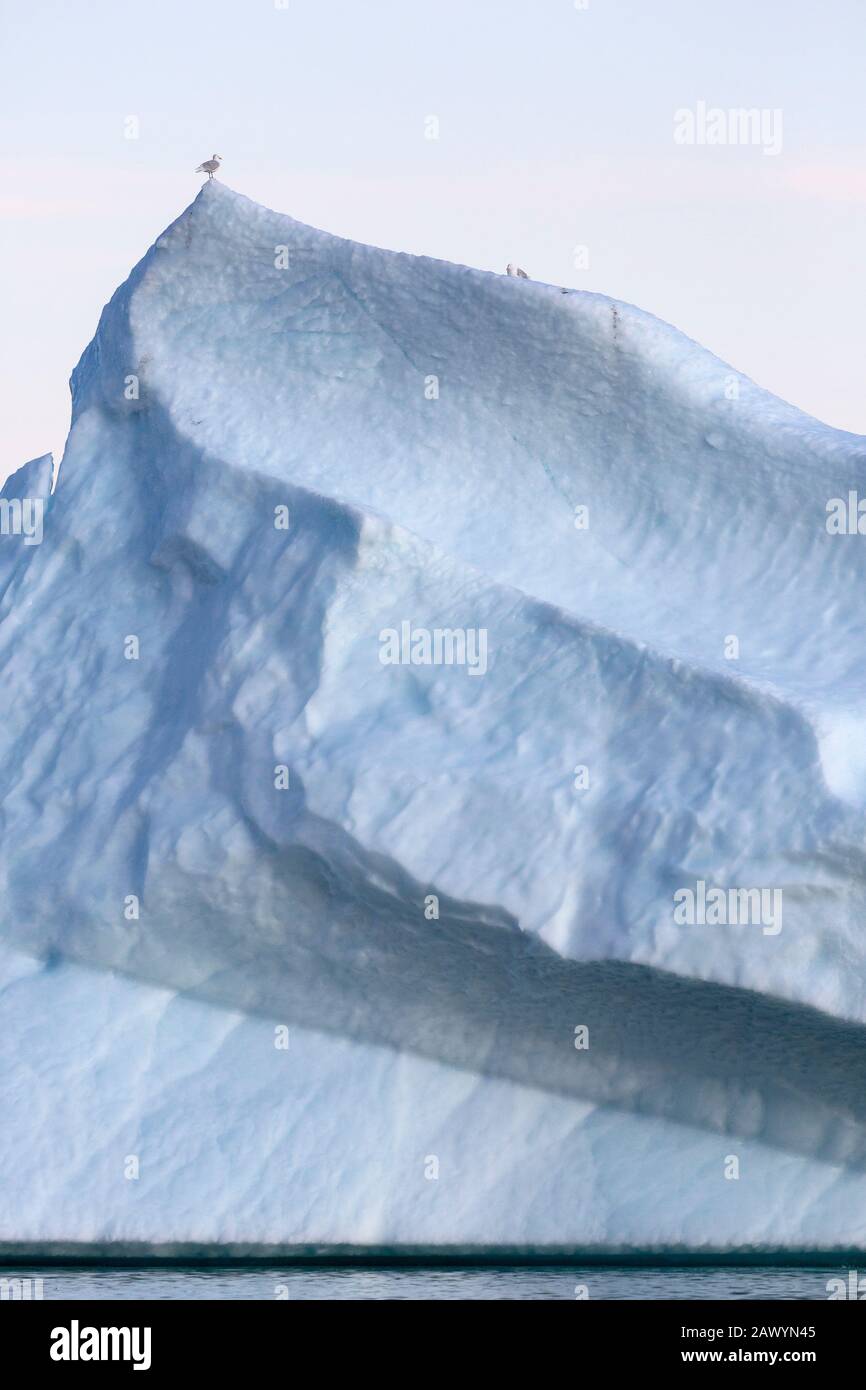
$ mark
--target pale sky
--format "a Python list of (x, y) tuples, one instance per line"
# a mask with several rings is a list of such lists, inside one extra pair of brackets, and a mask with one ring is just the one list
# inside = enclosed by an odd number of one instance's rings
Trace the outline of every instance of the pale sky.
[[(39, 453), (61, 452), (69, 417), (68, 375), (94, 331), (102, 305), (163, 228), (193, 199), (202, 180), (193, 167), (216, 150), (224, 156), (223, 181), (262, 203), (342, 236), (495, 270), (516, 258), (534, 278), (614, 294), (668, 320), (777, 394), (833, 425), (866, 434), (866, 282), (860, 265), (866, 243), (866, 106), (862, 98), (866, 3), (856, 0), (577, 0), (261, 0), (0, 0), (0, 165), (3, 423), (0, 477)], [(782, 111), (782, 152), (766, 155), (761, 144), (681, 145), (674, 141), (674, 112), (711, 107)], [(424, 138), (429, 116), (439, 120), (439, 140)], [(587, 247), (588, 269), (575, 265), (575, 247)]]

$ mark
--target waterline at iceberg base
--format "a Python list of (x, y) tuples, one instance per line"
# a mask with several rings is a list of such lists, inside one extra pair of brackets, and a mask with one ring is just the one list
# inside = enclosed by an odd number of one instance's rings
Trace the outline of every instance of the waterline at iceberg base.
[[(52, 495), (50, 459), (34, 460), (5, 484), (4, 497), (44, 503), (43, 539), (0, 538), (1, 813), (0, 1250), (18, 1252), (537, 1252), (825, 1253), (866, 1248), (866, 890), (866, 654), (861, 537), (827, 526), (832, 501), (864, 487), (866, 442), (800, 415), (652, 316), (613, 300), (355, 245), (266, 210), (213, 182), (162, 236), (112, 299), (73, 376), (73, 424)], [(677, 918), (676, 896), (708, 884), (772, 894), (773, 921)]]

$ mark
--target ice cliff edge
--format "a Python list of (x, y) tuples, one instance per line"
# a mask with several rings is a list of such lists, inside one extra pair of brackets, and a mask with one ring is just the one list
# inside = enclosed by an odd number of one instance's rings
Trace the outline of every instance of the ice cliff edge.
[[(162, 236), (110, 302), (73, 378), (73, 424), (38, 547), (4, 536), (0, 633), (3, 941), (15, 959), (47, 961), (51, 979), (16, 965), (32, 989), (123, 975), (110, 989), (188, 997), (303, 1032), (313, 1058), (339, 1046), (435, 1073), (442, 1096), (473, 1079), (476, 1109), (492, 1106), (493, 1087), (518, 1089), (566, 1134), (595, 1114), (609, 1127), (686, 1126), (703, 1142), (750, 1141), (800, 1164), (860, 1168), (866, 1153), (859, 1033), (864, 1020), (864, 660), (861, 538), (828, 528), (828, 504), (863, 486), (866, 442), (803, 417), (650, 315), (608, 299), (360, 246), (263, 209), (214, 182)], [(517, 1202), (514, 1240), (550, 1240), (559, 1200), (539, 1216)], [(640, 1211), (622, 1239), (683, 1238), (676, 1206), (669, 1227)], [(408, 1197), (398, 1230), (448, 1238)], [(570, 1194), (569, 1240), (589, 1240), (595, 1217)], [(760, 893), (751, 921), (730, 920), (740, 892)], [(757, 1239), (760, 1205), (728, 1238)], [(513, 1190), (503, 1202), (492, 1240), (506, 1240)], [(710, 1239), (713, 1223), (696, 1196), (698, 1240)], [(705, 911), (712, 890), (724, 892), (724, 914)]]

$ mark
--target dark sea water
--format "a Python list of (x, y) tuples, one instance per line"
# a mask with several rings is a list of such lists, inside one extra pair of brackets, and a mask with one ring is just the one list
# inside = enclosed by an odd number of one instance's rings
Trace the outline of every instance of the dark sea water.
[(778, 1268), (742, 1267), (552, 1267), (491, 1265), (482, 1267), (345, 1268), (335, 1267), (253, 1267), (231, 1268), (30, 1267), (6, 1271), (8, 1277), (41, 1279), (44, 1300), (310, 1300), (570, 1300), (577, 1298), (628, 1300), (826, 1300), (828, 1279), (848, 1276), (848, 1270), (819, 1267)]

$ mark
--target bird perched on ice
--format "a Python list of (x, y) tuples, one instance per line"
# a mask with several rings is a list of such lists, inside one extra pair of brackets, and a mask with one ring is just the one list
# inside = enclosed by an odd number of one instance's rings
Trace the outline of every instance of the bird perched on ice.
[(516, 277), (529, 279), (528, 275), (523, 269), (512, 262), (508, 264), (506, 271), (507, 276)]
[(222, 157), (214, 153), (211, 159), (203, 162), (194, 172), (206, 172), (209, 179), (212, 179), (219, 168)]

